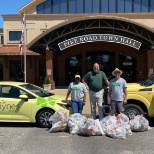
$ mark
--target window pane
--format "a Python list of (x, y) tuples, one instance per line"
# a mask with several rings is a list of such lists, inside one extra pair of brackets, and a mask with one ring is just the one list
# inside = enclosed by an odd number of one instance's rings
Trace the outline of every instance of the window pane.
[(65, 76), (65, 84), (67, 85), (71, 84), (69, 83), (74, 81), (74, 77), (77, 73), (78, 74), (82, 76), (82, 54), (77, 54), (79, 55), (75, 55), (71, 57), (66, 59), (65, 62), (65, 71), (66, 69), (65, 73), (66, 71)]
[(109, 0), (109, 13), (116, 13), (116, 0)]
[(67, 0), (61, 0), (60, 7), (60, 14), (67, 14)]
[(69, 0), (69, 13), (71, 14), (75, 14), (76, 12), (76, 0)]
[(44, 14), (44, 3), (43, 3), (39, 5), (38, 5), (36, 9), (37, 9), (37, 14)]
[(9, 31), (9, 40), (12, 41), (19, 41), (21, 38), (21, 31)]
[(151, 2), (150, 5), (150, 12), (154, 12), (154, 0), (149, 1)]
[(99, 13), (99, 0), (93, 0), (93, 13)]
[(23, 75), (24, 66), (23, 61), (19, 60), (11, 60), (9, 61), (10, 73), (10, 80), (17, 81), (24, 81), (24, 73)]
[(134, 0), (134, 12), (141, 12), (141, 0)]
[(101, 0), (101, 13), (108, 13), (108, 0)]
[(46, 76), (46, 61), (44, 60), (39, 60), (39, 80), (44, 80)]
[(131, 13), (132, 11), (132, 0), (125, 0), (125, 13)]
[(92, 13), (92, 0), (85, 0), (85, 13)]
[(49, 0), (45, 2), (45, 8), (44, 13), (47, 14), (51, 14), (51, 0)]
[(117, 13), (124, 13), (124, 0), (118, 0), (117, 3), (118, 1), (117, 6)]
[(4, 38), (5, 37), (1, 36), (1, 44), (4, 44)]
[(142, 12), (148, 12), (148, 0), (142, 0)]
[[(122, 77), (126, 80), (126, 82), (130, 83), (128, 82), (132, 82), (136, 81), (136, 59), (128, 55), (121, 53), (119, 55), (119, 64), (121, 64), (120, 67), (121, 71), (122, 69), (123, 71)], [(129, 65), (126, 64), (128, 63)]]
[(77, 13), (83, 13), (83, 0), (77, 0)]
[(115, 60), (114, 56), (115, 58), (115, 53), (111, 51), (101, 51), (95, 50), (97, 51), (87, 52), (86, 53), (86, 62), (87, 60), (86, 66), (86, 70), (87, 72), (91, 70), (93, 66), (93, 64), (97, 62), (100, 66), (100, 70), (103, 70), (106, 74), (108, 78), (110, 78), (112, 70), (114, 69), (115, 65)]
[(53, 0), (53, 14), (59, 14), (60, 12), (59, 8), (60, 2), (60, 0)]

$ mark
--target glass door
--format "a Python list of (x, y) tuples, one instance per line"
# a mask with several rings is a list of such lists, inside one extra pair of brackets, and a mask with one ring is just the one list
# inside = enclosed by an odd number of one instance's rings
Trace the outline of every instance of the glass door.
[(100, 70), (101, 70), (105, 73), (109, 80), (112, 78), (112, 72), (115, 68), (115, 53), (111, 51), (91, 51), (90, 53), (90, 51), (86, 53), (86, 72), (87, 72), (93, 69), (93, 65), (94, 63), (98, 63), (100, 66)]
[(74, 79), (74, 78), (76, 74), (79, 74), (82, 78), (82, 55), (80, 54), (76, 55), (75, 55), (71, 57), (66, 59), (65, 62), (65, 84), (68, 85), (75, 80)]
[(119, 64), (120, 68), (123, 72), (122, 76), (128, 83), (132, 82), (136, 82), (136, 59), (128, 55), (121, 53), (120, 52), (119, 59)]

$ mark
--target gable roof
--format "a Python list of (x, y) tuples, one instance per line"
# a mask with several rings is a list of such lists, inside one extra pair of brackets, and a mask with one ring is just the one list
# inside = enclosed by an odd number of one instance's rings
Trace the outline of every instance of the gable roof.
[[(11, 45), (6, 45), (8, 46), (4, 46), (0, 47), (0, 55), (20, 55), (19, 47), (14, 45), (15, 46)], [(30, 50), (26, 50), (26, 55), (41, 55)], [(22, 53), (23, 56), (24, 52), (24, 50)]]

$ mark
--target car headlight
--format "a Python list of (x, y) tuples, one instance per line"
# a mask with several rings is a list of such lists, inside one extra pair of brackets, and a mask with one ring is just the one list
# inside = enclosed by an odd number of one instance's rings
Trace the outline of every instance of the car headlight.
[(67, 104), (57, 103), (58, 105), (66, 109), (70, 108), (68, 107)]

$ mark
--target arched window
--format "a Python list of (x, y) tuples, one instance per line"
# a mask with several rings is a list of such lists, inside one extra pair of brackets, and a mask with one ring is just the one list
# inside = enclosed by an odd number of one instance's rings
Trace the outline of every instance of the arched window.
[(82, 14), (106, 13), (123, 13), (150, 12), (154, 12), (154, 0), (48, 0), (36, 6), (37, 14), (79, 14), (83, 13)]

